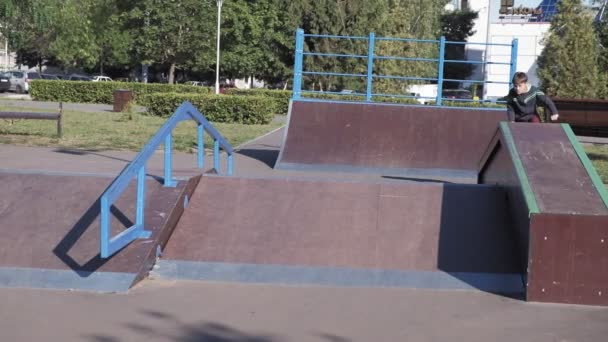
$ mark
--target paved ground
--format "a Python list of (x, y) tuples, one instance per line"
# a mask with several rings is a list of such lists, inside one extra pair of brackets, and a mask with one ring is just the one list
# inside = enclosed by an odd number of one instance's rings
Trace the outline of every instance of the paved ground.
[[(317, 341), (324, 342), (374, 341), (534, 341), (544, 342), (605, 341), (608, 333), (608, 308), (537, 304), (478, 291), (452, 291), (364, 288), (296, 287), (178, 281), (172, 282), (148, 279), (126, 294), (114, 294), (26, 289), (0, 289), (0, 341), (82, 341), (105, 342), (128, 341), (204, 341), (237, 342)], [(5, 172), (34, 172), (42, 170), (49, 172), (116, 175), (136, 153), (59, 150), (51, 148), (37, 148), (0, 145), (0, 168)], [(281, 130), (245, 147), (235, 161), (235, 171), (248, 169), (248, 175), (263, 176), (270, 172), (272, 159), (281, 140)], [(184, 176), (195, 172), (195, 155), (177, 154), (173, 157), (176, 174)], [(161, 174), (162, 154), (156, 154), (150, 162), (149, 173)], [(324, 173), (310, 177), (326, 177)]]
[(608, 333), (608, 309), (533, 304), (480, 292), (432, 291), (427, 290), (308, 287), (289, 287), (148, 280), (128, 293), (103, 295), (90, 293), (8, 289), (0, 290), (0, 329), (3, 341), (84, 341), (103, 342), (136, 341), (268, 342), (289, 341), (347, 342), (372, 341), (424, 341), (511, 342), (515, 341), (542, 342), (605, 341)]

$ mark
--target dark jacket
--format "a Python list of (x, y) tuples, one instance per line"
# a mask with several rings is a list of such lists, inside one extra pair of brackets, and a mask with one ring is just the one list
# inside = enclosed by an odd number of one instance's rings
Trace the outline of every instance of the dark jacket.
[(552, 114), (557, 114), (558, 112), (553, 101), (535, 86), (531, 86), (529, 90), (525, 93), (518, 96), (514, 89), (511, 89), (507, 97), (507, 108), (509, 121), (526, 122), (531, 121), (534, 115), (538, 115), (537, 110), (537, 105), (546, 105), (551, 113)]

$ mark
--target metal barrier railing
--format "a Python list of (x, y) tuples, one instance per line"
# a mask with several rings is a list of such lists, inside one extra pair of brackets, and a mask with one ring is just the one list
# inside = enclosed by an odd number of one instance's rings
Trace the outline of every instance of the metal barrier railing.
[[(437, 106), (441, 106), (443, 101), (448, 99), (442, 96), (443, 88), (443, 82), (461, 82), (491, 84), (510, 84), (516, 70), (517, 62), (518, 40), (514, 38), (510, 44), (484, 43), (468, 42), (446, 41), (442, 35), (439, 40), (376, 37), (372, 31), (367, 37), (361, 36), (345, 36), (314, 34), (305, 34), (301, 28), (296, 31), (296, 49), (294, 70), (293, 99), (300, 99), (303, 94), (328, 94), (365, 96), (365, 101), (372, 102), (374, 97), (389, 97), (427, 99), (434, 99)], [(510, 65), (509, 79), (505, 81), (487, 81), (448, 79), (444, 78), (444, 65), (452, 63), (494, 65)], [(510, 62), (454, 60), (445, 59), (445, 48), (447, 44), (462, 45), (503, 46), (511, 48)], [(308, 90), (302, 90), (302, 80), (304, 75), (321, 76), (354, 77), (366, 78), (366, 93), (348, 93)], [(413, 96), (398, 94), (373, 93), (373, 79), (389, 79), (437, 82), (437, 97)], [(378, 56), (374, 54), (375, 41), (389, 41), (439, 44), (438, 58), (422, 58), (391, 56)], [(364, 74), (310, 71), (303, 71), (304, 56), (347, 58), (367, 59), (367, 72)], [(424, 77), (381, 75), (373, 73), (375, 60), (389, 60), (437, 63), (437, 77)], [(304, 38), (326, 38), (335, 39), (368, 40), (368, 55), (312, 52), (304, 52)], [(488, 100), (450, 99), (450, 101), (465, 102), (497, 102)]]
[[(174, 187), (178, 184), (172, 177), (172, 151), (171, 147), (173, 130), (180, 121), (193, 120), (198, 123), (197, 132), (198, 151), (197, 156), (197, 166), (202, 169), (204, 165), (204, 132), (208, 133), (214, 140), (214, 168), (219, 174), (220, 170), (219, 148), (222, 148), (227, 154), (227, 175), (233, 175), (233, 148), (220, 134), (206, 118), (189, 102), (184, 102), (165, 123), (144, 147), (140, 153), (127, 165), (101, 196), (101, 205), (100, 254), (102, 258), (107, 258), (138, 238), (150, 238), (151, 232), (144, 229), (146, 163), (160, 145), (164, 143), (164, 187)], [(134, 225), (114, 237), (110, 237), (111, 232), (110, 219), (110, 209), (113, 204), (124, 191), (130, 182), (135, 176), (137, 180), (136, 221)]]

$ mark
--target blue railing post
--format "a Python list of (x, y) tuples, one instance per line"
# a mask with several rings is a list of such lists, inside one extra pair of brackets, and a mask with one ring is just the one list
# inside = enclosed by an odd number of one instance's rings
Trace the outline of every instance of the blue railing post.
[[(184, 102), (151, 139), (133, 161), (127, 166), (102, 195), (100, 199), (100, 256), (105, 259), (119, 251), (133, 241), (140, 238), (150, 238), (153, 232), (145, 230), (145, 205), (146, 185), (145, 181), (146, 175), (146, 163), (164, 143), (165, 152), (164, 170), (165, 180), (165, 186), (175, 187), (178, 182), (172, 178), (172, 162), (171, 158), (172, 132), (177, 123), (191, 118), (198, 123), (199, 151), (204, 151), (203, 136), (205, 131), (214, 138), (214, 159), (217, 169), (219, 169), (219, 148), (224, 149), (229, 156), (228, 162), (229, 174), (232, 174), (232, 156), (234, 152), (232, 147), (203, 115), (188, 102)], [(137, 178), (136, 215), (135, 224), (112, 237), (111, 221), (111, 208), (113, 204), (129, 185), (133, 178)], [(205, 155), (199, 154), (199, 159)]]
[(172, 157), (171, 152), (172, 146), (172, 133), (169, 133), (165, 138), (164, 147), (165, 151), (164, 152), (164, 187), (173, 187), (177, 184), (172, 179)]
[(137, 228), (139, 231), (138, 236), (141, 238), (147, 238), (151, 236), (151, 232), (144, 230), (144, 224), (145, 202), (145, 176), (146, 178), (145, 164), (138, 170), (137, 183), (137, 190), (136, 223)]
[(100, 223), (100, 229), (101, 227), (100, 236), (100, 254), (103, 259), (109, 257), (110, 232), (109, 203), (107, 196), (103, 195), (101, 198)]
[(296, 47), (295, 56), (294, 73), (293, 90), (292, 95), (293, 99), (298, 99), (301, 97), (302, 81), (303, 58), (304, 38), (304, 29), (297, 29), (296, 34)]
[(512, 40), (511, 49), (510, 73), (509, 83), (511, 83), (514, 76), (517, 70), (517, 65), (518, 45), (518, 39), (516, 38)]
[(198, 147), (197, 160), (197, 165), (200, 170), (204, 167), (204, 127), (203, 125), (199, 123), (197, 129), (197, 143)]
[(366, 101), (372, 101), (372, 84), (374, 55), (375, 35), (373, 32), (370, 32), (368, 40), (368, 54), (367, 61), (368, 59), (367, 70), (367, 75), (366, 96)]
[(214, 168), (219, 175), (220, 171), (220, 159), (219, 146), (219, 142), (216, 138), (216, 140), (214, 140), (214, 150), (213, 154), (214, 162)]
[(444, 71), (445, 49), (445, 37), (441, 35), (440, 39), (438, 69), (438, 73), (436, 105), (441, 107), (442, 103), (442, 90), (444, 75), (443, 76)]
[(227, 158), (228, 170), (228, 175), (232, 175), (233, 173), (233, 154), (228, 154)]

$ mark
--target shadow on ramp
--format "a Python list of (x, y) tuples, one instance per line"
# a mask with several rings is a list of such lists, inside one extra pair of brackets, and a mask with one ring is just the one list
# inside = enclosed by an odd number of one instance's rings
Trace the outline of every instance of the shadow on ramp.
[[(522, 299), (524, 286), (522, 276), (524, 272), (521, 268), (518, 257), (517, 248), (514, 232), (510, 228), (510, 214), (507, 204), (505, 191), (498, 187), (471, 186), (448, 184), (443, 187), (443, 191), (437, 259), (437, 268), (470, 285), (475, 288), (489, 292), (504, 295), (513, 298)], [(511, 291), (519, 287), (523, 291)], [(486, 291), (490, 288), (497, 290)]]
[[(79, 276), (86, 278), (96, 271), (111, 259), (102, 259), (99, 253), (95, 256), (82, 264), (69, 255), (71, 249), (75, 246), (88, 229), (95, 228), (100, 228), (94, 224), (100, 214), (100, 204), (101, 196), (93, 204), (77, 222), (57, 245), (53, 250), (54, 254), (71, 269), (76, 272)], [(112, 216), (118, 220), (123, 228), (131, 227), (134, 223), (120, 210), (113, 205), (110, 210)]]

